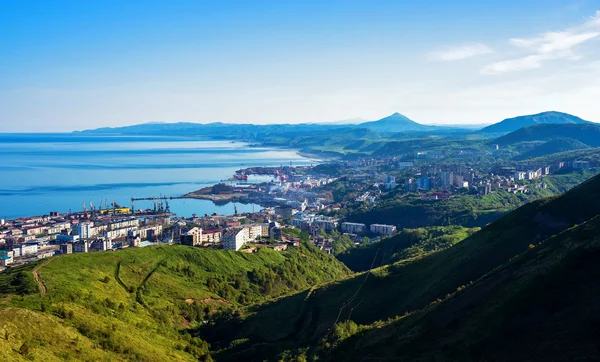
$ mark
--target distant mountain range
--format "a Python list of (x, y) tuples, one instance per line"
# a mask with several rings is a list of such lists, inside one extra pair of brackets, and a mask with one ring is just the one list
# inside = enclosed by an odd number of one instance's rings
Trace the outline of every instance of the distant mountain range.
[[(91, 130), (81, 131), (87, 133), (120, 134), (181, 134), (185, 132), (198, 132), (212, 134), (231, 129), (235, 135), (241, 132), (281, 133), (281, 131), (300, 131), (321, 130), (345, 128), (365, 128), (380, 133), (419, 132), (467, 132), (481, 127), (477, 125), (453, 125), (449, 126), (437, 125), (426, 125), (418, 123), (399, 113), (395, 113), (379, 120), (359, 123), (361, 119), (355, 119), (326, 123), (277, 124), (264, 125), (224, 123), (220, 122), (210, 123), (197, 123), (185, 122), (171, 123), (151, 122), (142, 124), (112, 128), (108, 127)], [(226, 134), (232, 134), (228, 130)]]
[(554, 111), (550, 111), (532, 115), (527, 115), (506, 119), (498, 123), (485, 127), (480, 132), (489, 134), (492, 133), (507, 133), (515, 131), (522, 128), (539, 124), (590, 124), (590, 122), (569, 114)]
[(224, 123), (220, 122), (210, 123), (193, 123), (189, 122), (169, 123), (160, 123), (154, 122), (114, 128), (104, 128), (82, 131), (86, 133), (105, 134), (167, 135), (204, 135), (208, 137), (223, 137), (228, 138), (243, 137), (261, 135), (284, 135), (289, 132), (293, 134), (317, 132), (338, 131), (343, 128), (349, 129), (364, 128), (381, 134), (386, 133), (426, 133), (430, 134), (441, 133), (474, 133), (479, 129), (478, 134), (489, 136), (509, 133), (523, 128), (540, 124), (584, 125), (595, 124), (575, 116), (559, 112), (551, 111), (532, 115), (527, 115), (506, 119), (498, 123), (487, 126), (471, 124), (449, 125), (427, 125), (416, 122), (397, 112), (378, 120), (359, 123), (360, 119), (356, 119), (327, 123), (275, 124), (264, 125)]

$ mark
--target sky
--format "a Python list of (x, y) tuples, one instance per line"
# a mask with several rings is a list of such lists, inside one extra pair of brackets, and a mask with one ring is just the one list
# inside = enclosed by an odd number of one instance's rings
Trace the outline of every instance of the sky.
[(509, 117), (551, 110), (567, 112), (592, 121), (600, 121), (600, 0), (540, 0), (468, 1), (464, 0), (374, 1), (283, 1), (89, 0), (61, 1), (0, 0), (0, 132), (58, 132), (152, 122), (226, 122), (263, 124), (276, 123), (327, 122), (354, 119), (376, 120), (398, 111), (416, 121), (429, 124), (492, 123)]

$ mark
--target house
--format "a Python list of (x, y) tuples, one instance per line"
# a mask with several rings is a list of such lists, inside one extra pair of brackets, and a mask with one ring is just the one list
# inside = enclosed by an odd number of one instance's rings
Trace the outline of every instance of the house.
[(209, 230), (202, 230), (202, 232), (200, 236), (201, 238), (201, 242), (202, 244), (206, 243), (210, 243), (214, 244), (216, 243), (220, 243), (222, 239), (222, 229), (213, 229)]
[(279, 243), (281, 244), (277, 244), (269, 245), (268, 247), (274, 250), (279, 251), (283, 251), (287, 250), (287, 244), (285, 244)]
[(0, 250), (0, 266), (4, 267), (12, 263), (13, 261), (13, 252), (11, 251), (4, 250)]
[(201, 241), (202, 229), (197, 227), (194, 227), (180, 236), (180, 243), (184, 245), (193, 246), (197, 246), (201, 245)]
[(73, 252), (73, 244), (71, 243), (60, 244), (60, 250), (61, 254), (72, 254)]

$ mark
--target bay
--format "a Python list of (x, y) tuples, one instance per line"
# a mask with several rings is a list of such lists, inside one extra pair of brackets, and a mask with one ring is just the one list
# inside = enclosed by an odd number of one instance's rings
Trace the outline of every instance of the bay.
[[(224, 141), (213, 141), (182, 137), (104, 136), (86, 136), (74, 134), (0, 134), (0, 218), (9, 219), (37, 215), (47, 214), (51, 211), (65, 212), (82, 210), (82, 204), (89, 208), (90, 200), (96, 208), (102, 201), (115, 202), (123, 206), (130, 206), (131, 197), (180, 196), (203, 187), (212, 185), (230, 177), (240, 168), (259, 166), (302, 165), (313, 164), (318, 160), (304, 158), (295, 151), (260, 147), (251, 147), (244, 143)], [(202, 215), (216, 212), (220, 214), (233, 214), (234, 204), (218, 205), (206, 200), (179, 199), (170, 201), (171, 211), (180, 216)], [(258, 211), (261, 206), (237, 204), (238, 212)], [(136, 201), (135, 208), (152, 208), (152, 201)]]

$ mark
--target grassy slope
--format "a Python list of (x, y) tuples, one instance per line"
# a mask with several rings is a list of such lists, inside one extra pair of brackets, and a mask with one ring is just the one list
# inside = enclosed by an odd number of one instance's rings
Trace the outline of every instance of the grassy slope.
[[(0, 274), (0, 285), (4, 286), (0, 313), (29, 316), (16, 321), (8, 332), (13, 336), (8, 341), (12, 347), (7, 353), (15, 359), (23, 357), (13, 348), (27, 342), (34, 357), (44, 360), (51, 355), (79, 359), (83, 355), (100, 356), (92, 359), (117, 360), (121, 359), (154, 361), (177, 360), (194, 360), (206, 357), (208, 345), (186, 332), (211, 316), (228, 316), (231, 309), (259, 303), (303, 290), (313, 285), (346, 276), (350, 272), (340, 262), (310, 246), (303, 244), (300, 249), (293, 248), (283, 253), (264, 248), (254, 254), (193, 248), (183, 246), (138, 248), (115, 252), (79, 254), (58, 257), (38, 271), (49, 293), (44, 298), (40, 295), (31, 275), (34, 264), (12, 269)], [(38, 321), (50, 329), (69, 331), (55, 343), (53, 334), (40, 334), (35, 331)], [(81, 342), (77, 347), (64, 349), (60, 343), (67, 344), (75, 338)], [(0, 337), (4, 337), (4, 325), (0, 330)]]
[[(600, 275), (597, 263), (600, 257), (600, 216), (590, 221), (568, 230), (529, 250), (487, 275), (477, 282), (443, 301), (420, 312), (386, 325), (381, 324), (343, 342), (322, 360), (366, 361), (371, 360), (392, 360), (400, 358), (409, 361), (444, 360), (479, 361), (483, 360), (494, 361), (537, 360), (543, 361), (576, 360), (600, 360), (600, 349), (597, 343), (600, 337), (600, 306), (597, 302), (600, 297), (600, 285), (597, 281)], [(360, 358), (356, 353), (356, 349), (361, 351)]]
[[(589, 196), (600, 194), (600, 178), (596, 177), (562, 196), (541, 200), (528, 204), (509, 214), (449, 249), (409, 263), (402, 263), (379, 269), (367, 279), (351, 307), (355, 307), (350, 317), (359, 324), (370, 324), (378, 320), (384, 320), (425, 307), (431, 302), (444, 297), (458, 288), (477, 280), (495, 268), (528, 249), (529, 244), (536, 244), (574, 225), (585, 221), (600, 213), (600, 204), (596, 198)], [(365, 274), (347, 280), (330, 284), (313, 292), (302, 308), (295, 308), (296, 329), (292, 335), (296, 346), (314, 344), (332, 327), (343, 303), (355, 293), (363, 282)], [(254, 335), (248, 345), (226, 351), (219, 356), (226, 360), (234, 360), (244, 355), (266, 358), (281, 351), (282, 344), (268, 344), (268, 335)], [(223, 327), (219, 337), (232, 339), (241, 338), (236, 332), (250, 328), (243, 325), (256, 323), (259, 319), (252, 316), (236, 322), (234, 329)], [(287, 303), (286, 299), (264, 307), (262, 314), (270, 314), (270, 310), (284, 308), (278, 303)], [(278, 333), (279, 323), (272, 323), (270, 327), (270, 333)], [(285, 348), (291, 343), (288, 338)]]
[(354, 271), (365, 271), (369, 269), (375, 258), (375, 266), (391, 264), (403, 260), (424, 256), (450, 247), (463, 240), (475, 232), (479, 230), (478, 228), (470, 229), (457, 226), (449, 226), (447, 227), (431, 227), (415, 229), (404, 229), (398, 234), (392, 237), (382, 239), (380, 243), (372, 243), (356, 248), (350, 249), (336, 256), (341, 261), (347, 266)]

